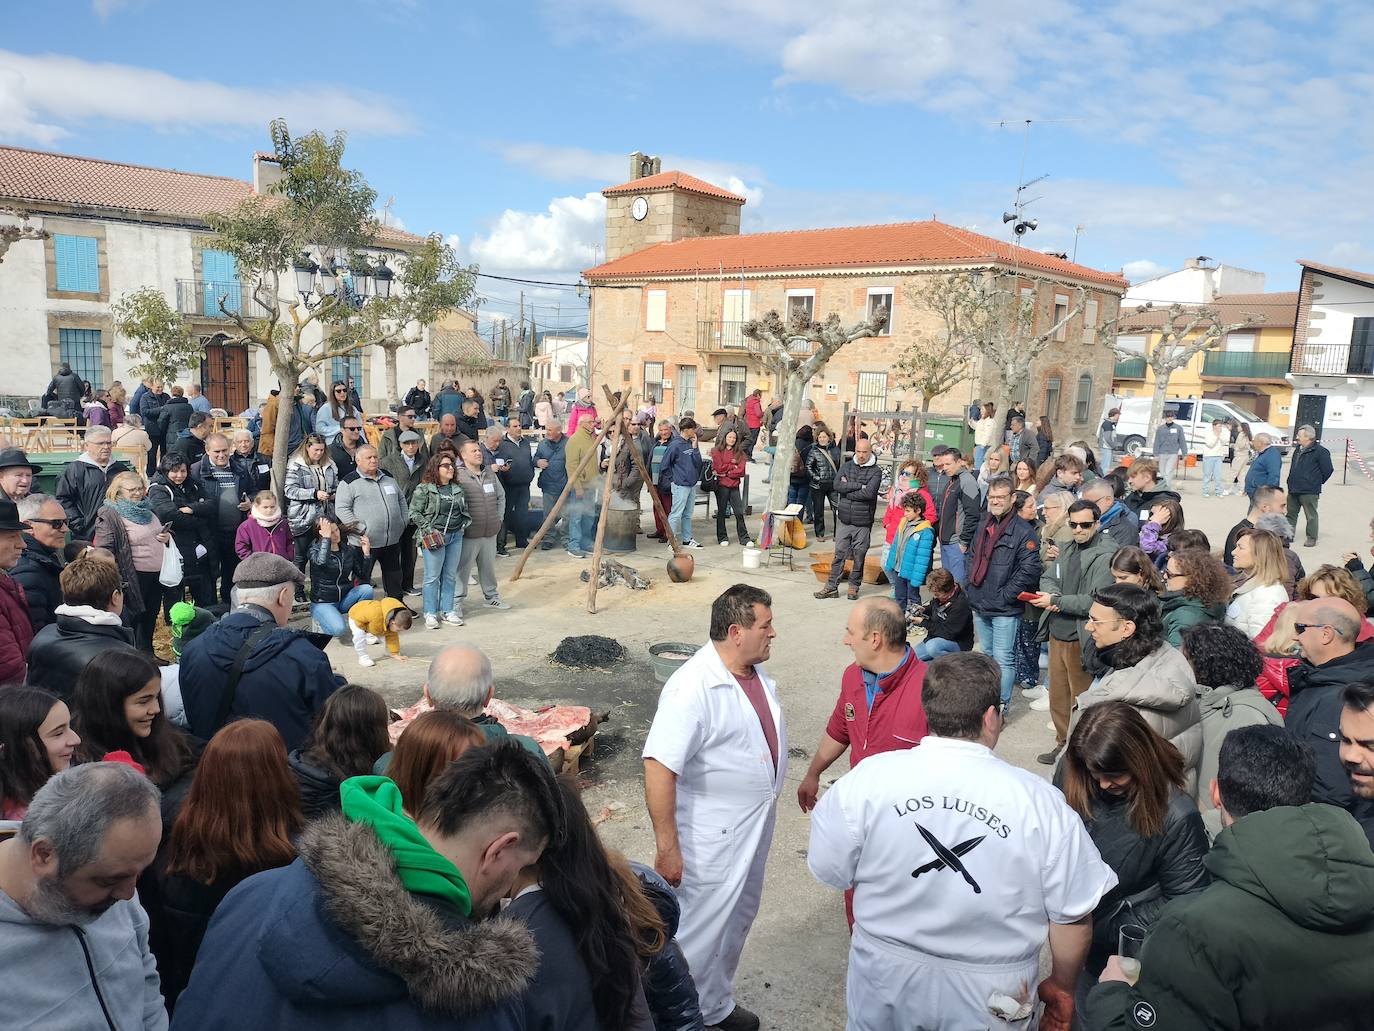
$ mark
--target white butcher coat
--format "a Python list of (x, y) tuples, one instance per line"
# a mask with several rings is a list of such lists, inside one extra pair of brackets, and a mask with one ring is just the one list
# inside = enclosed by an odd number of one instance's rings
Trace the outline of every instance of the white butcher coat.
[(683, 879), (677, 891), (681, 914), (677, 936), (696, 983), (704, 1020), (710, 1026), (727, 1016), (734, 1008), (733, 982), (741, 951), (760, 904), (766, 858), (774, 829), (776, 801), (786, 773), (787, 741), (784, 720), (773, 682), (762, 665), (754, 667), (767, 695), (779, 742), (776, 770), (756, 711), (709, 641), (666, 682), (642, 754), (656, 760), (676, 774), (676, 821), (683, 861)]
[(1118, 878), (1101, 858), (1084, 825), (1058, 789), (1036, 775), (1007, 764), (978, 742), (929, 736), (913, 749), (872, 755), (829, 789), (812, 814), (808, 864), (814, 876), (829, 886), (855, 889), (847, 1000), (850, 1031), (891, 1031), (914, 1028), (1029, 1027), (1031, 1022), (1002, 1023), (988, 1014), (988, 997), (996, 992), (1022, 1000), (1033, 999), (1038, 977), (1038, 955), (1052, 923), (1070, 923), (1093, 911)]

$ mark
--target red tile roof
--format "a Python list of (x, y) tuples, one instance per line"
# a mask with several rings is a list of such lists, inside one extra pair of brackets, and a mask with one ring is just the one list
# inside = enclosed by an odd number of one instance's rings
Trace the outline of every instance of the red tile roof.
[(1310, 261), (1302, 260), (1298, 262), (1302, 267), (1320, 272), (1324, 272), (1342, 278), (1369, 285), (1374, 285), (1374, 273), (1362, 272), (1346, 268), (1317, 263)]
[(671, 187), (712, 197), (734, 201), (742, 204), (746, 203), (746, 198), (680, 171), (668, 171), (637, 179), (602, 190), (604, 196), (632, 193), (644, 192)]
[[(199, 219), (208, 212), (226, 210), (254, 193), (251, 184), (244, 180), (11, 147), (0, 147), (0, 198), (34, 206), (49, 203)], [(378, 242), (417, 243), (423, 238), (387, 226), (378, 233)]]
[[(1275, 328), (1291, 328), (1295, 326), (1298, 295), (1296, 291), (1217, 295), (1210, 306), (1216, 309), (1223, 324), (1242, 323), (1256, 327)], [(1135, 316), (1125, 315), (1122, 325), (1131, 329), (1159, 328), (1167, 317), (1168, 305), (1159, 304)], [(1202, 307), (1203, 305), (1183, 305), (1184, 309)]]
[(841, 271), (852, 269), (931, 264), (979, 265), (990, 263), (1006, 266), (1017, 264), (1028, 271), (1088, 281), (1125, 290), (1129, 284), (1120, 274), (1100, 271), (960, 228), (931, 220), (909, 223), (765, 233), (696, 237), (653, 245), (588, 270), (583, 275), (589, 280), (692, 274), (703, 275), (753, 273), (794, 270)]

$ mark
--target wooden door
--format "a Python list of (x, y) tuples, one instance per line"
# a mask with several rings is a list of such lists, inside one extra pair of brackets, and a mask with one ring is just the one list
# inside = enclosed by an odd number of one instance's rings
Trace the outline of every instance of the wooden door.
[(201, 379), (203, 391), (213, 407), (223, 409), (231, 416), (236, 415), (248, 408), (250, 402), (248, 384), (248, 351), (245, 346), (229, 343), (222, 337), (205, 338), (205, 354), (201, 364)]

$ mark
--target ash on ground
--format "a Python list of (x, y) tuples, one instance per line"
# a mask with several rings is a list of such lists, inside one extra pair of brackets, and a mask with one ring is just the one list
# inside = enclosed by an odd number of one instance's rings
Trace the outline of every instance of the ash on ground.
[[(645, 590), (651, 585), (651, 581), (644, 577), (634, 568), (612, 559), (605, 559), (601, 565), (601, 570), (598, 580), (598, 589), (618, 585), (628, 586), (633, 590)], [(590, 570), (583, 570), (580, 575), (581, 582), (586, 583), (590, 580)]]
[(564, 638), (550, 657), (555, 664), (578, 669), (608, 669), (626, 657), (626, 650), (617, 640), (598, 635), (584, 635)]

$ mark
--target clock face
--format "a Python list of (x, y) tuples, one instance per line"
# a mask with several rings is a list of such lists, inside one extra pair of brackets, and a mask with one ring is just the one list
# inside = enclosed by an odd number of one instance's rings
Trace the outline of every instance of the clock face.
[(646, 197), (640, 196), (634, 199), (631, 210), (632, 216), (635, 220), (643, 220), (647, 215), (649, 206)]

